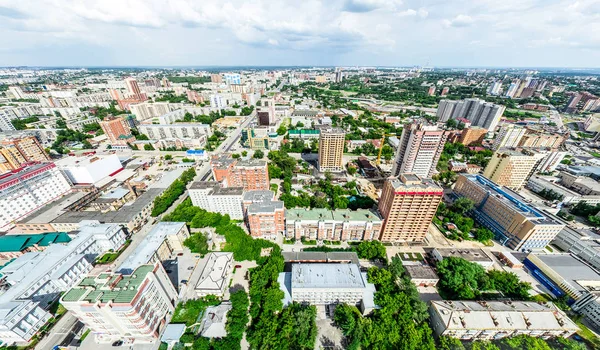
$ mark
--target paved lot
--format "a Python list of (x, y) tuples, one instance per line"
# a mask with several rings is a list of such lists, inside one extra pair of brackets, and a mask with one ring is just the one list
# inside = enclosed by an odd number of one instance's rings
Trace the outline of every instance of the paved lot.
[(343, 338), (344, 338), (340, 329), (334, 325), (332, 319), (317, 319), (316, 322), (318, 331), (316, 344), (315, 345), (315, 350), (325, 349), (332, 350), (341, 350), (345, 348), (342, 346)]
[(125, 344), (119, 347), (113, 347), (111, 343), (107, 344), (100, 344), (96, 343), (94, 334), (89, 334), (84, 340), (79, 347), (74, 347), (75, 349), (90, 350), (152, 350), (156, 350), (160, 345), (160, 341), (150, 344)]
[(242, 286), (248, 293), (249, 289), (249, 281), (245, 279), (246, 274), (248, 270), (257, 266), (256, 261), (243, 261), (241, 262), (235, 262), (235, 265), (240, 265), (241, 268), (233, 269), (235, 270), (232, 276), (232, 281), (231, 286), (234, 287), (238, 285)]

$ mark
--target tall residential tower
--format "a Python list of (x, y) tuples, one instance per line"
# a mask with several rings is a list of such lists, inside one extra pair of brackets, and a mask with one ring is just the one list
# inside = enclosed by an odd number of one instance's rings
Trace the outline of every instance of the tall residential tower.
[(429, 125), (423, 122), (415, 122), (406, 124), (403, 130), (395, 159), (395, 163), (392, 172), (392, 176), (397, 176), (401, 173), (414, 173), (419, 176), (425, 178), (430, 178), (435, 172), (436, 165), (443, 150), (448, 135), (448, 131), (440, 130), (434, 125)]

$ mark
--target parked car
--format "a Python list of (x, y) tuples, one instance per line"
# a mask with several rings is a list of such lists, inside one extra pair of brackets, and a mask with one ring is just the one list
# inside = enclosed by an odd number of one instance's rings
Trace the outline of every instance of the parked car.
[(192, 266), (188, 267), (188, 270), (193, 270), (194, 268), (195, 267)]
[(123, 345), (123, 341), (121, 340), (117, 341), (116, 341), (112, 343), (112, 346), (115, 347), (121, 346)]
[(183, 253), (178, 253), (177, 256), (182, 256), (185, 254)]
[(181, 280), (181, 284), (187, 284), (188, 280)]
[(241, 268), (243, 267), (240, 265), (235, 265), (235, 267), (236, 269)]

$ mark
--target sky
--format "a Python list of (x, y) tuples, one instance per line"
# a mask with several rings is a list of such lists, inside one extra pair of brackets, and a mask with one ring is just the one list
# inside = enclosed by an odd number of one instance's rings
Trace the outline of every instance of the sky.
[(586, 67), (595, 68), (600, 66), (600, 0), (322, 0), (15, 0), (0, 0), (0, 66), (223, 66), (227, 65), (304, 66), (408, 66), (416, 65), (439, 67)]

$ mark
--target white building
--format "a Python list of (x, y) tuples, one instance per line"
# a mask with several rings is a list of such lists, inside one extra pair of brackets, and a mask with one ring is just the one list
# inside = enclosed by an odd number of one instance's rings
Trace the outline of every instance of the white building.
[(233, 253), (225, 252), (213, 252), (206, 255), (205, 260), (206, 262), (204, 266), (200, 277), (195, 287), (194, 286), (196, 293), (199, 298), (209, 295), (223, 296), (227, 287), (232, 273)]
[(21, 168), (10, 173), (0, 176), (0, 230), (6, 230), (13, 226), (15, 222), (37, 210), (45, 205), (58, 199), (71, 191), (71, 184), (67, 178), (59, 170), (54, 163), (38, 163)]
[(565, 187), (560, 184), (560, 178), (548, 176), (535, 175), (530, 177), (526, 187), (535, 192), (539, 192), (543, 190), (552, 191), (557, 194), (564, 196), (560, 201), (566, 204), (575, 204), (579, 202), (584, 201), (591, 205), (594, 205), (600, 202), (600, 195), (582, 195)]
[(374, 308), (373, 297), (375, 290), (375, 286), (367, 281), (366, 273), (361, 273), (358, 265), (353, 263), (312, 263), (300, 264), (296, 263), (292, 265), (292, 271), (280, 273), (278, 279), (281, 288), (284, 293), (284, 305), (294, 302), (322, 305), (345, 303), (355, 305), (361, 304), (361, 309), (366, 313)]
[(116, 271), (126, 274), (129, 274), (139, 266), (147, 264), (152, 264), (169, 259), (174, 252), (183, 252), (183, 243), (190, 235), (185, 222), (160, 222), (153, 228), (136, 248), (123, 262)]
[(62, 158), (56, 162), (57, 167), (64, 172), (73, 184), (94, 184), (108, 176), (113, 175), (122, 170), (123, 168), (119, 160), (118, 156), (113, 154), (114, 155), (87, 155)]
[(584, 230), (580, 229), (576, 230), (567, 226), (557, 234), (552, 243), (561, 249), (574, 255), (596, 269), (600, 271), (600, 237), (596, 234), (588, 230)]
[(66, 245), (54, 244), (40, 252), (29, 252), (22, 255), (2, 269), (2, 286), (0, 290), (0, 343), (28, 342), (52, 316), (48, 311), (48, 307), (66, 290), (77, 283), (85, 274), (91, 270), (94, 257), (111, 249), (116, 250), (125, 242), (125, 233), (119, 225), (103, 224), (96, 222), (85, 222), (76, 237)]
[(213, 134), (210, 125), (197, 123), (177, 123), (168, 125), (162, 124), (148, 124), (140, 125), (137, 127), (140, 133), (147, 135), (151, 139), (159, 140), (163, 139), (172, 138), (186, 139), (191, 138), (204, 140), (200, 143), (206, 144), (207, 139)]
[(223, 338), (227, 336), (227, 331), (226, 327), (227, 319), (227, 314), (232, 308), (232, 304), (229, 302), (223, 302), (216, 306), (211, 306), (206, 309), (203, 317), (200, 323), (199, 331), (201, 336), (207, 338)]
[(518, 127), (512, 124), (506, 124), (501, 127), (500, 130), (496, 136), (492, 148), (494, 151), (502, 147), (517, 147), (522, 138), (526, 132), (526, 128)]
[(560, 337), (568, 338), (579, 330), (576, 324), (561, 310), (552, 303), (544, 303), (517, 301), (508, 301), (504, 302), (496, 301), (431, 301), (429, 312), (431, 316), (430, 322), (433, 332), (437, 336), (445, 336), (457, 338), (463, 340), (489, 340), (520, 335), (526, 335), (543, 338)]
[(211, 212), (220, 213), (224, 215), (227, 214), (233, 219), (239, 220), (244, 218), (243, 209), (243, 187), (228, 187), (226, 188), (220, 187), (219, 182), (205, 181), (193, 182), (188, 192), (194, 206), (196, 206)]
[(479, 264), (486, 269), (492, 267), (494, 263), (492, 259), (481, 249), (475, 248), (470, 249), (466, 248), (461, 249), (459, 248), (435, 248), (432, 252), (432, 256), (436, 261), (440, 262), (444, 259), (450, 257), (457, 257), (462, 258), (470, 262)]
[(153, 118), (157, 118), (170, 112), (174, 110), (176, 107), (168, 102), (157, 102), (153, 103), (145, 102), (144, 103), (134, 104), (130, 106), (131, 113), (135, 115), (136, 119), (141, 122), (142, 121)]
[(212, 94), (214, 95), (210, 95), (210, 102), (211, 108), (222, 109), (226, 107), (227, 107), (227, 103), (223, 98), (223, 97), (217, 94)]
[(177, 293), (160, 262), (153, 265), (141, 265), (130, 274), (112, 273), (102, 273), (98, 275), (86, 277), (77, 285), (66, 292), (61, 299), (61, 304), (90, 329), (96, 337), (97, 342), (106, 343), (121, 339), (128, 344), (147, 343), (154, 342), (158, 339), (159, 328), (164, 326), (169, 316), (174, 310)]

